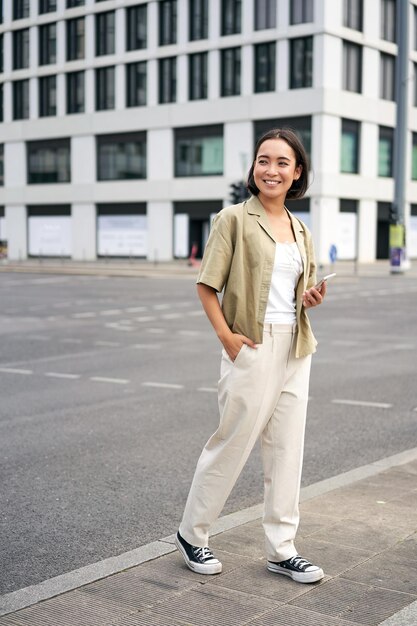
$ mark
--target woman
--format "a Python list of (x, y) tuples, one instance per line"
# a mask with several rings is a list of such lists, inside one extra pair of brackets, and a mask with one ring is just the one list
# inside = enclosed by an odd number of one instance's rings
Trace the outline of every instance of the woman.
[[(253, 163), (248, 176), (248, 189), (253, 196), (243, 203), (225, 208), (216, 216), (205, 251), (197, 283), (199, 296), (205, 311), (223, 347), (218, 394), (220, 417), (219, 427), (207, 443), (200, 457), (175, 543), (189, 568), (200, 574), (220, 574), (222, 566), (208, 548), (209, 528), (219, 515), (257, 439), (261, 437), (265, 487), (263, 524), (266, 544), (267, 568), (272, 572), (286, 575), (299, 582), (315, 582), (324, 577), (323, 570), (298, 555), (294, 543), (299, 520), (298, 507), (311, 356), (317, 346), (305, 310), (321, 303), (326, 291), (326, 284), (316, 290), (316, 269), (311, 235), (305, 225), (285, 209), (285, 200), (303, 197), (308, 185), (308, 161), (304, 148), (295, 134), (286, 128), (268, 131), (257, 143)], [(221, 306), (216, 295), (224, 289)]]

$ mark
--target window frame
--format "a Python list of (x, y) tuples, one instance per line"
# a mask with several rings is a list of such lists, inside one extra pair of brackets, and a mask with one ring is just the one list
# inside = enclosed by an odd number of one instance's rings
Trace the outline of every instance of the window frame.
[(188, 54), (189, 85), (188, 86), (188, 96), (190, 101), (203, 100), (208, 98), (208, 52), (199, 52), (199, 53)]
[[(38, 34), (39, 48), (39, 66), (52, 65), (56, 63), (57, 59), (57, 25), (56, 21), (51, 23), (45, 24), (39, 26)], [(51, 36), (53, 32), (54, 36)]]
[[(221, 50), (221, 60), (220, 93), (221, 97), (230, 97), (240, 95), (241, 91), (241, 46), (230, 48), (225, 48)], [(231, 87), (229, 90), (228, 86), (231, 82)], [(226, 58), (228, 56), (231, 58)]]
[(57, 115), (57, 79), (56, 75), (48, 75), (46, 76), (42, 76), (38, 78), (39, 109), (39, 118), (48, 117), (52, 117)]
[[(292, 38), (289, 41), (290, 50), (289, 59), (290, 64), (289, 75), (290, 89), (299, 89), (312, 88), (314, 81), (314, 37), (310, 34), (309, 36)], [(296, 67), (300, 66), (302, 71), (298, 73), (301, 77), (301, 84), (299, 84), (296, 71)], [(301, 53), (295, 49), (300, 43)], [(302, 62), (298, 64), (298, 59), (297, 55), (301, 58)], [(310, 65), (306, 62), (306, 58), (310, 60)]]
[[(174, 156), (175, 170), (174, 174), (175, 178), (187, 178), (213, 176), (224, 176), (224, 129), (223, 124), (215, 124), (217, 125), (183, 127), (179, 128), (174, 128)], [(221, 157), (222, 161), (221, 166), (216, 172), (203, 172), (197, 169), (197, 165), (204, 160), (204, 144), (201, 142), (221, 138)], [(181, 158), (181, 152), (183, 152), (185, 142), (188, 142), (187, 150), (192, 154), (192, 159), (185, 161)], [(189, 167), (191, 171), (185, 171), (183, 167), (184, 162), (187, 170)], [(200, 155), (200, 161), (197, 159)]]
[[(28, 141), (26, 142), (27, 164), (27, 184), (66, 184), (71, 182), (71, 143), (70, 138), (57, 138), (55, 139)], [(55, 154), (59, 149), (65, 152), (61, 157), (61, 161), (64, 160), (65, 174), (64, 179), (58, 180), (47, 180), (43, 179), (33, 180), (34, 175), (31, 171), (31, 158), (33, 155), (33, 151), (43, 149), (55, 152), (51, 159), (45, 154), (43, 158), (55, 163), (55, 165), (59, 164), (60, 158)], [(59, 179), (59, 167), (55, 170), (58, 174)]]
[(203, 40), (208, 39), (208, 0), (189, 0), (189, 41)]
[(116, 21), (115, 10), (98, 13), (95, 16), (95, 57), (110, 55), (115, 53), (115, 35)]
[[(98, 111), (114, 110), (115, 108), (116, 93), (115, 88), (115, 66), (112, 65), (103, 67), (95, 68), (95, 110)], [(112, 80), (110, 80), (109, 76), (112, 76)], [(106, 80), (103, 80), (104, 76)]]
[(295, 25), (314, 22), (314, 3), (310, 0), (290, 0), (290, 25)]
[[(141, 5), (126, 7), (126, 50), (128, 51), (146, 49), (147, 47), (148, 30), (147, 21), (147, 4), (143, 4)], [(141, 27), (144, 31), (144, 36), (141, 36)]]
[[(123, 133), (101, 134), (96, 136), (96, 158), (97, 166), (96, 179), (98, 182), (123, 180), (142, 180), (147, 178), (147, 165), (146, 161), (147, 147), (147, 134), (145, 130), (139, 132)], [(108, 163), (103, 166), (103, 161), (106, 156), (104, 148), (111, 146), (119, 148), (122, 146), (126, 147), (130, 145), (140, 146), (141, 154), (138, 155), (144, 168), (137, 175), (125, 176), (106, 176), (104, 171), (106, 168), (111, 169)], [(125, 159), (129, 160), (129, 154), (126, 152), (122, 155), (123, 159), (119, 158), (121, 153), (116, 151), (115, 155), (107, 154), (108, 159), (113, 160), (112, 166), (120, 165), (121, 160)], [(113, 170), (116, 172), (117, 167)]]
[[(275, 40), (270, 42), (264, 42), (254, 45), (254, 93), (263, 93), (274, 92), (276, 89), (276, 63), (277, 48)], [(264, 71), (259, 71), (263, 65), (265, 66)], [(265, 49), (266, 53), (262, 57), (262, 53)]]
[(226, 36), (236, 34), (240, 34), (242, 31), (242, 4), (241, 0), (221, 0), (221, 36)]
[(348, 28), (361, 32), (363, 32), (363, 0), (344, 0), (343, 9), (343, 25)]
[(177, 96), (177, 57), (163, 57), (158, 60), (158, 104), (164, 104), (175, 103)]
[(158, 8), (159, 14), (158, 19), (159, 39), (158, 37), (159, 46), (172, 45), (177, 44), (177, 0), (160, 0), (158, 3)]
[[(360, 121), (342, 118), (341, 123), (341, 139), (340, 162), (340, 173), (352, 175), (360, 174), (360, 150), (361, 128)], [(343, 138), (349, 134), (355, 137), (354, 154), (349, 156), (353, 161), (353, 169), (344, 169), (344, 145)]]
[[(68, 61), (85, 59), (85, 16), (78, 17), (66, 20), (66, 60)], [(80, 33), (78, 27), (82, 23), (82, 33)]]
[[(66, 74), (66, 114), (68, 115), (84, 113), (85, 111), (85, 70), (78, 70), (80, 71), (68, 72)], [(73, 89), (74, 85), (69, 85), (73, 81), (75, 84), (76, 80), (81, 77), (82, 79), (82, 106), (79, 106), (79, 102), (78, 97), (73, 98), (74, 90), (76, 94), (79, 88), (79, 84), (75, 86), (75, 90)], [(75, 102), (76, 106), (73, 106)]]
[[(394, 128), (380, 125), (378, 128), (378, 177), (387, 178), (393, 178), (393, 169), (394, 161), (393, 163), (394, 151)], [(388, 173), (381, 172), (381, 147), (382, 143), (389, 144), (388, 157), (389, 157), (388, 166)]]
[[(343, 40), (343, 55), (342, 90), (358, 93), (362, 93), (362, 78), (363, 74), (362, 70), (363, 66), (363, 47), (359, 44), (347, 40)], [(356, 58), (353, 57), (357, 54)]]
[[(146, 106), (147, 102), (147, 61), (136, 61), (138, 62), (127, 63), (125, 66), (126, 70), (126, 107), (131, 108), (131, 107)], [(138, 82), (135, 78), (136, 84), (132, 86), (132, 81), (130, 75), (132, 72), (133, 68), (138, 68), (140, 67), (145, 68), (145, 70), (142, 74), (142, 80), (144, 80), (144, 86), (139, 86), (138, 88), (137, 82)], [(144, 93), (144, 97), (141, 101), (141, 98), (133, 98), (133, 93), (137, 93), (142, 88), (143, 88)], [(136, 76), (138, 75), (136, 72)]]

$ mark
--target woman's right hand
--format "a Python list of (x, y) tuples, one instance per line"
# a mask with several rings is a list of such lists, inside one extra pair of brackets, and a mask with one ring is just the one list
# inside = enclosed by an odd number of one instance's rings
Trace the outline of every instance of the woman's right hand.
[(222, 340), (223, 346), (231, 360), (234, 362), (241, 349), (243, 344), (247, 344), (250, 348), (256, 349), (257, 345), (253, 341), (247, 337), (243, 335), (234, 333), (230, 333), (226, 338)]

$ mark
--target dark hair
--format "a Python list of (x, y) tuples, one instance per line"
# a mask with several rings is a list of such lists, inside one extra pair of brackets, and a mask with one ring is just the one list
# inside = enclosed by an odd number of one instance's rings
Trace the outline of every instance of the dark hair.
[(305, 150), (301, 142), (293, 130), (286, 128), (273, 129), (262, 135), (256, 143), (253, 162), (248, 174), (247, 187), (251, 194), (256, 196), (260, 193), (256, 185), (253, 174), (256, 157), (263, 142), (270, 139), (282, 139), (293, 149), (296, 159), (296, 166), (302, 166), (301, 174), (299, 180), (294, 180), (286, 195), (286, 199), (298, 199), (303, 197), (308, 187), (308, 181), (309, 161)]

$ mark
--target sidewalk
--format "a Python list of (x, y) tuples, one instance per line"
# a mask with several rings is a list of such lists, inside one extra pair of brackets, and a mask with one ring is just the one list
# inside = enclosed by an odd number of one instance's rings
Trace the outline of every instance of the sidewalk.
[(285, 577), (268, 573), (265, 566), (260, 506), (249, 509), (244, 523), (236, 521), (236, 514), (221, 519), (210, 545), (223, 564), (223, 573), (216, 576), (200, 576), (189, 571), (173, 545), (173, 536), (161, 540), (167, 553), (139, 565), (0, 618), (0, 626), (241, 626), (356, 626), (360, 625), (417, 626), (417, 449), (383, 461), (372, 464), (302, 490), (301, 517), (297, 546), (300, 553), (323, 567), (326, 575), (322, 582), (311, 585), (298, 584)]

